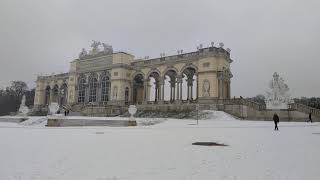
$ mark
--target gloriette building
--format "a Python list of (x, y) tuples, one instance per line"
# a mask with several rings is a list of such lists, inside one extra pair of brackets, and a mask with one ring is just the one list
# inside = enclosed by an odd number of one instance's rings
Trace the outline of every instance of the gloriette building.
[(123, 112), (129, 104), (137, 104), (138, 109), (168, 110), (172, 109), (177, 110), (182, 110), (188, 108), (193, 104), (201, 104), (206, 105), (210, 109), (211, 105), (216, 103), (220, 99), (230, 99), (230, 80), (232, 76), (230, 65), (232, 61), (230, 57), (230, 49), (224, 49), (222, 42), (216, 48), (213, 43), (210, 47), (203, 47), (200, 45), (195, 52), (184, 53), (181, 49), (176, 55), (166, 56), (162, 53), (160, 57), (152, 59), (137, 59), (131, 54), (124, 52), (114, 52), (112, 47), (104, 43), (93, 41), (91, 50), (87, 52), (84, 48), (77, 59), (71, 61), (69, 72), (47, 76), (38, 76), (36, 82), (36, 90), (34, 102), (35, 108), (39, 110), (43, 109), (52, 102), (57, 102), (63, 107), (87, 115), (106, 115), (119, 114)]

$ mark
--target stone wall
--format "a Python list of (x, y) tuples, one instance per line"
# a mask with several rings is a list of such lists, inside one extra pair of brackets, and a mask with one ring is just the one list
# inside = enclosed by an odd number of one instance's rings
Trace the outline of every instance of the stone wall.
[(78, 126), (101, 126), (120, 127), (135, 126), (137, 125), (136, 121), (129, 121), (129, 120), (124, 118), (123, 120), (101, 120), (83, 119), (48, 119), (47, 126), (50, 127), (59, 127)]
[[(244, 119), (253, 120), (257, 120), (272, 121), (273, 119), (273, 115), (276, 113), (279, 117), (281, 122), (282, 121), (306, 121), (308, 120), (308, 116), (309, 114), (295, 110), (257, 110), (248, 106), (242, 105), (224, 105), (225, 108), (224, 111), (235, 116)], [(313, 121), (320, 121), (320, 117), (314, 116), (312, 117)]]

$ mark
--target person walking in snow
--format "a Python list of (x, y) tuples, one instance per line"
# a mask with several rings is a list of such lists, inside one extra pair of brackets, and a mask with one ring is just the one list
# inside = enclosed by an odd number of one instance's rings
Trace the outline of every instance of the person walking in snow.
[(306, 122), (312, 122), (310, 123), (314, 122), (312, 120), (312, 113), (310, 111), (309, 116), (309, 120)]
[(273, 117), (273, 119), (275, 126), (274, 130), (278, 130), (277, 131), (279, 130), (278, 127), (279, 120), (279, 116), (275, 113)]

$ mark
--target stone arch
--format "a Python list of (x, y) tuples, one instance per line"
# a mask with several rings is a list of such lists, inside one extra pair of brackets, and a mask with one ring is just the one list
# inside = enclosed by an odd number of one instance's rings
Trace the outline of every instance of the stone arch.
[(162, 75), (163, 74), (164, 77), (168, 71), (173, 71), (177, 73), (178, 75), (179, 73), (179, 72), (177, 68), (173, 66), (169, 66), (163, 71)]
[(145, 83), (145, 75), (144, 77), (143, 73), (139, 72), (140, 73), (135, 73), (135, 76), (133, 76), (132, 91), (132, 99), (133, 103), (140, 104), (145, 98), (145, 91), (144, 93), (145, 87), (144, 89)]
[(101, 72), (101, 73), (99, 77), (101, 77), (99, 79), (101, 80), (102, 77), (106, 77), (105, 76), (109, 78), (109, 80), (111, 76), (109, 71), (105, 71)]
[(185, 65), (181, 68), (180, 73), (181, 75), (186, 69), (191, 68), (195, 70), (195, 74), (199, 73), (198, 72), (198, 67), (192, 64), (193, 63), (189, 63)]
[(77, 78), (78, 85), (79, 83), (82, 79), (86, 81), (85, 82), (87, 81), (86, 75), (82, 74), (80, 74)]
[(149, 71), (146, 77), (146, 81), (147, 85), (145, 88), (146, 88), (146, 99), (147, 101), (151, 100), (158, 101), (162, 98), (160, 98), (161, 85), (161, 81), (162, 77), (161, 76), (161, 72), (157, 69), (153, 69)]
[(88, 82), (89, 81), (94, 78), (96, 78), (98, 81), (98, 74), (93, 72), (92, 74), (91, 72), (88, 78)]
[(141, 74), (144, 79), (146, 77), (144, 73), (141, 71), (136, 71), (136, 72), (132, 74), (131, 79), (133, 79), (138, 75), (140, 74), (140, 76)]
[[(198, 98), (198, 70), (197, 66), (196, 66), (191, 63), (189, 63), (187, 64), (181, 68), (180, 75), (181, 75), (180, 94), (180, 98), (183, 99), (189, 100), (193, 100)], [(185, 90), (186, 88), (187, 93), (184, 93), (181, 91)], [(186, 96), (184, 99), (182, 96), (182, 95)]]
[(152, 73), (157, 73), (161, 78), (161, 72), (156, 68), (154, 68), (150, 70), (147, 74), (146, 78), (150, 77), (150, 75), (154, 74)]
[(164, 95), (163, 99), (166, 100), (174, 101), (178, 98), (176, 89), (177, 85), (177, 79), (179, 71), (174, 67), (168, 67), (164, 72), (163, 79), (164, 77), (164, 82), (163, 97)]
[(66, 82), (64, 81), (60, 87), (59, 102), (60, 105), (66, 105), (67, 103), (68, 86)]

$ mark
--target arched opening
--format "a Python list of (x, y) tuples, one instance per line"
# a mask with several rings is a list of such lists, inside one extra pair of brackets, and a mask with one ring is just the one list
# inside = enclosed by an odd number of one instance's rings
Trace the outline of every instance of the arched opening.
[(89, 102), (96, 102), (97, 100), (97, 93), (98, 81), (96, 77), (92, 76), (90, 76), (89, 79)]
[(44, 103), (45, 105), (49, 105), (50, 101), (49, 103), (50, 99), (50, 93), (51, 89), (50, 86), (47, 86), (45, 90), (45, 102)]
[(86, 82), (85, 78), (81, 78), (79, 81), (78, 86), (78, 102), (80, 103), (84, 103), (85, 101), (86, 84)]
[(144, 94), (144, 79), (142, 74), (139, 74), (135, 76), (133, 80), (133, 99), (132, 99), (134, 104), (138, 104), (142, 103)]
[(198, 98), (198, 78), (196, 73), (196, 69), (192, 67), (187, 67), (182, 71), (182, 75), (181, 94), (181, 99), (184, 100), (194, 100)]
[(68, 93), (67, 84), (65, 83), (61, 86), (60, 91), (60, 100), (59, 104), (62, 105), (66, 105), (67, 103), (67, 91)]
[(128, 104), (129, 102), (129, 89), (127, 86), (125, 89), (125, 104)]
[(52, 90), (53, 95), (52, 96), (52, 102), (54, 102), (58, 103), (59, 88), (58, 85), (54, 85), (53, 89)]
[(169, 70), (165, 73), (164, 78), (164, 100), (167, 101), (174, 101), (178, 98), (177, 93), (177, 85), (176, 87), (177, 81), (177, 72), (174, 70)]
[(109, 101), (110, 97), (110, 84), (111, 86), (110, 80), (108, 76), (103, 76), (101, 79), (101, 101), (104, 102)]
[(154, 101), (156, 102), (161, 100), (160, 90), (161, 92), (160, 85), (160, 76), (158, 72), (151, 72), (148, 78), (147, 96), (147, 100), (150, 101)]

